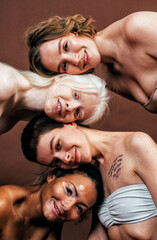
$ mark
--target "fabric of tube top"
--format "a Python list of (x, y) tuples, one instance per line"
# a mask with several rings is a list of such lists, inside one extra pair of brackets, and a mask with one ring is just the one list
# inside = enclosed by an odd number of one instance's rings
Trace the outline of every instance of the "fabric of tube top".
[(151, 96), (149, 101), (147, 102), (149, 103), (144, 104), (143, 107), (148, 111), (153, 113), (157, 113), (157, 85), (153, 92)]
[(134, 223), (141, 222), (153, 217), (157, 216), (157, 209), (150, 193), (146, 185), (142, 184), (137, 184), (135, 185), (131, 185), (120, 188), (113, 192), (109, 197), (105, 199), (99, 208), (98, 215), (100, 222), (107, 228), (108, 228), (115, 224), (129, 224)]

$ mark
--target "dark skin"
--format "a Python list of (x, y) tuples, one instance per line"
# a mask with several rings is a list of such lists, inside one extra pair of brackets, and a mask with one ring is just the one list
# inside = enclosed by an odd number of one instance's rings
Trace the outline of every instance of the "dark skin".
[[(80, 157), (76, 160), (81, 164), (88, 161), (91, 161), (92, 157), (99, 162), (104, 185), (104, 195), (106, 199), (116, 190), (125, 186), (140, 184), (145, 184), (149, 191), (156, 206), (157, 206), (157, 196), (156, 192), (157, 174), (157, 163), (156, 159), (157, 153), (157, 148), (156, 144), (147, 134), (139, 132), (107, 132), (75, 125), (66, 125), (62, 128), (52, 130), (40, 136), (37, 149), (38, 153), (38, 157), (37, 161), (40, 162), (42, 151), (47, 158), (47, 164), (49, 159), (53, 160), (57, 156), (62, 167), (68, 166), (70, 169), (71, 163), (76, 164), (74, 159), (72, 157), (72, 152), (74, 145), (77, 150), (77, 155)], [(132, 224), (113, 225), (108, 230), (109, 239), (117, 240), (130, 239), (147, 239), (156, 240), (157, 218), (154, 217), (144, 221)], [(107, 239), (108, 237), (103, 228), (98, 222), (94, 222), (93, 223), (93, 228), (89, 237), (90, 240), (101, 239)], [(53, 136), (55, 139), (53, 146), (53, 155), (49, 148), (49, 143)], [(67, 151), (70, 157), (65, 161), (64, 157)], [(60, 147), (56, 149), (55, 147), (58, 142)], [(65, 134), (68, 130), (69, 135)], [(94, 217), (94, 221), (95, 221), (96, 217)], [(101, 238), (98, 237), (100, 234)]]
[[(0, 228), (1, 230), (0, 237), (2, 240), (9, 239), (29, 239), (33, 240), (40, 239), (47, 239), (48, 236), (51, 236), (51, 240), (60, 239), (63, 223), (49, 223), (42, 217), (39, 218), (36, 212), (34, 219), (30, 219), (30, 216), (34, 211), (28, 212), (29, 200), (28, 196), (37, 190), (38, 190), (38, 187), (27, 187), (25, 188), (17, 186), (5, 186), (0, 189), (1, 200), (0, 198), (1, 203), (0, 212)], [(26, 203), (28, 200), (28, 204)]]
[(35, 186), (24, 186), (8, 185), (0, 187), (0, 239), (3, 240), (47, 240), (45, 239), (57, 240), (61, 239), (61, 235), (63, 224), (63, 222), (70, 221), (74, 221), (79, 219), (81, 215), (94, 205), (96, 200), (97, 194), (95, 184), (86, 174), (68, 174), (62, 177), (48, 176), (47, 180), (44, 184)]

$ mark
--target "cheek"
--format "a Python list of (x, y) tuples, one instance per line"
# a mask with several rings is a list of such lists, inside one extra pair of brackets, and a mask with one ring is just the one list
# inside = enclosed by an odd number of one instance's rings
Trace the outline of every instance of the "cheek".
[(79, 219), (80, 216), (77, 212), (75, 208), (71, 210), (68, 216), (67, 221), (74, 221), (78, 219)]
[(70, 65), (69, 66), (67, 72), (69, 74), (77, 74), (75, 75), (79, 74), (78, 75), (82, 73), (84, 73), (88, 70), (86, 69), (84, 69), (82, 70), (76, 66)]
[[(69, 123), (75, 121), (74, 116), (73, 118), (73, 114), (69, 115), (68, 115), (64, 118), (63, 122), (64, 120), (64, 123)], [(75, 137), (76, 137), (76, 136), (75, 135)]]

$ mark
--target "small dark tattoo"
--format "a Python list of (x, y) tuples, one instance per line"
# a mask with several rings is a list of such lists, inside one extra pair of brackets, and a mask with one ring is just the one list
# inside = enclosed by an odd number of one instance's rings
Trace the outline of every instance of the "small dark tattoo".
[(123, 159), (122, 158), (123, 154), (120, 155), (114, 160), (108, 173), (108, 176), (111, 177), (116, 180), (120, 175), (121, 173), (122, 167), (123, 169), (122, 162)]

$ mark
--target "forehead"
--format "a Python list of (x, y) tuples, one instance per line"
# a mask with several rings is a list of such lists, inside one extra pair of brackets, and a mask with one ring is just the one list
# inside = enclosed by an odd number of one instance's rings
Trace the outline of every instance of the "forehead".
[[(50, 40), (45, 42), (41, 44), (39, 48), (41, 60), (42, 64), (48, 69), (53, 71), (57, 71), (58, 63), (60, 57), (58, 49), (60, 48), (58, 48), (59, 44), (59, 40), (61, 39), (57, 38), (59, 39)], [(55, 59), (54, 57), (55, 55)]]
[(57, 179), (62, 182), (65, 181), (67, 181), (73, 183), (76, 187), (79, 192), (80, 196), (82, 195), (80, 194), (87, 194), (96, 192), (96, 189), (94, 181), (93, 181), (84, 173), (76, 173), (72, 174), (69, 174), (64, 176), (60, 178)]
[(64, 42), (64, 39), (69, 39), (67, 38), (75, 37), (75, 34), (71, 33), (70, 33), (66, 35), (58, 38), (46, 41), (41, 44), (39, 48), (41, 57), (41, 58), (43, 61), (45, 56), (49, 57), (48, 56), (48, 55), (50, 56), (54, 53), (56, 53), (58, 55), (60, 54), (59, 49), (59, 45), (63, 39)]
[(75, 127), (74, 127), (70, 124), (64, 124), (64, 126), (60, 128), (56, 128), (49, 131), (40, 135), (38, 142), (37, 149), (38, 154), (41, 150), (44, 150), (46, 154), (47, 149), (49, 152), (50, 148), (50, 140), (51, 142), (52, 138), (57, 137), (65, 137), (66, 140), (71, 139), (71, 137), (73, 133), (75, 134), (77, 132), (81, 132)]

